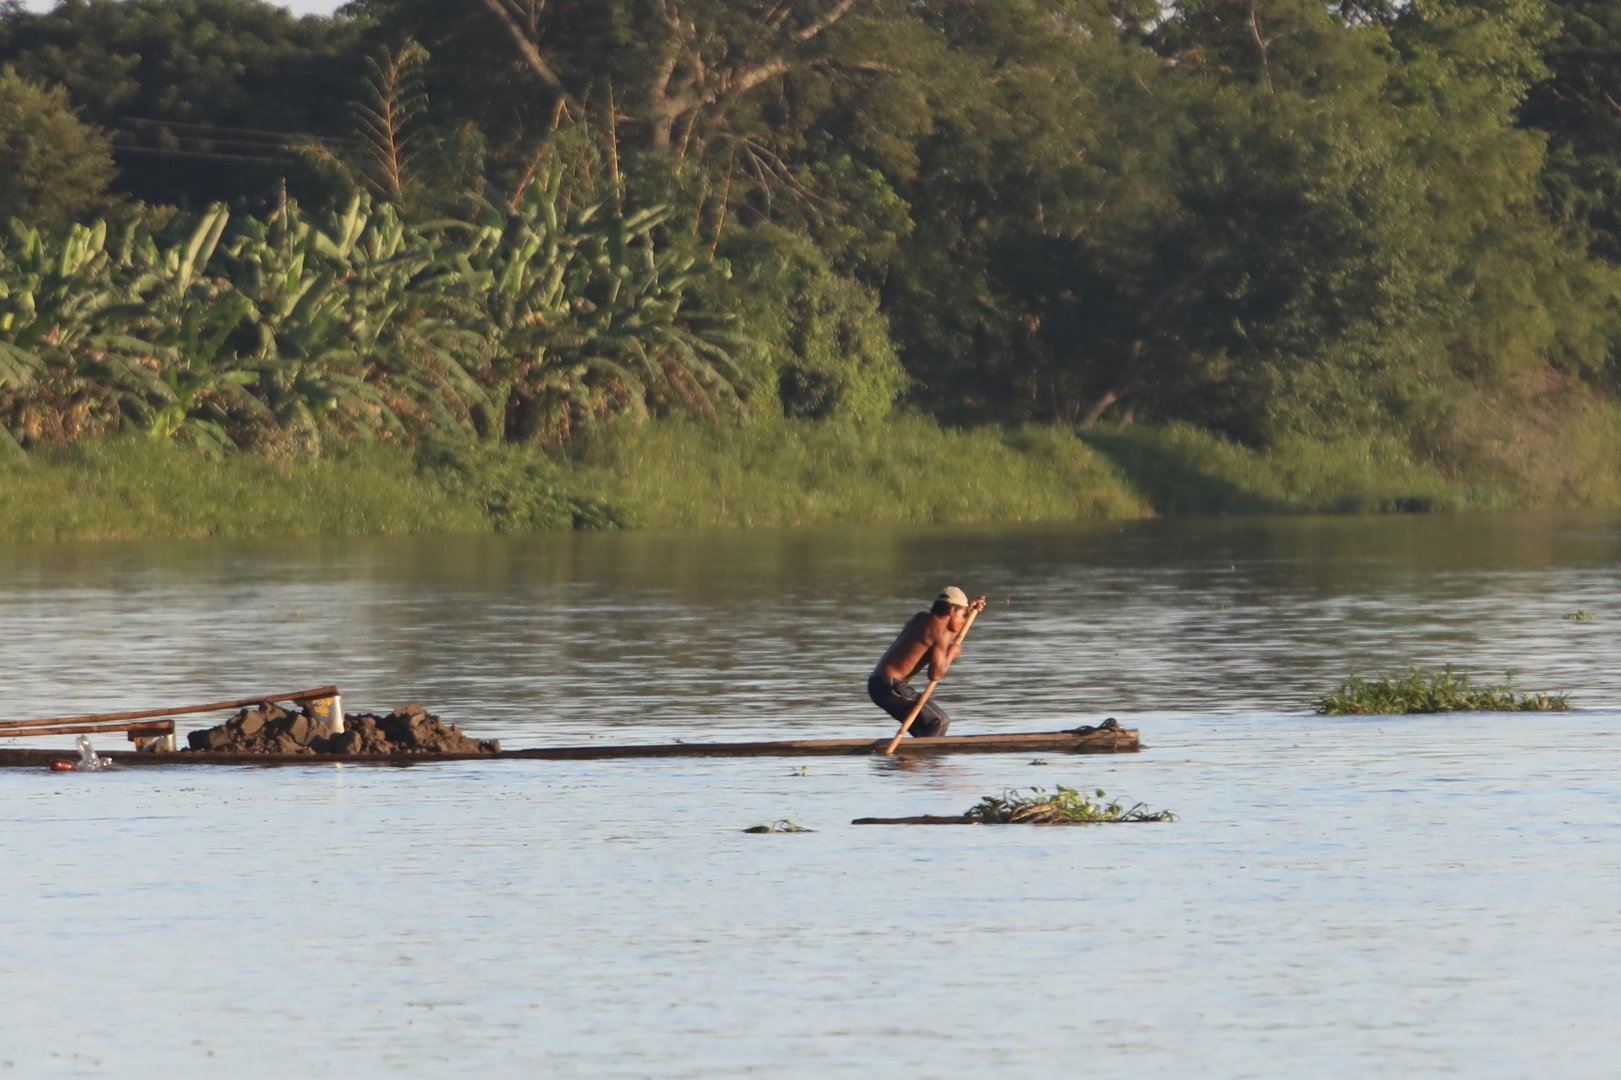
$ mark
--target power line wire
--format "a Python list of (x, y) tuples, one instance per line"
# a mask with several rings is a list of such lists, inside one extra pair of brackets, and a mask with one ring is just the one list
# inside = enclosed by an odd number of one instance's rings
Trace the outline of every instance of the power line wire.
[(186, 128), (204, 131), (215, 131), (234, 134), (260, 136), (283, 141), (307, 139), (322, 142), (353, 143), (358, 140), (350, 137), (320, 135), (304, 132), (279, 132), (260, 129), (243, 128), (200, 122), (192, 122), (129, 116), (115, 116), (110, 121), (147, 126), (181, 129)]
[(292, 164), (301, 160), (296, 156), (278, 157), (255, 155), (230, 154), (167, 148), (145, 147), (129, 144), (114, 144), (114, 151), (160, 156), (200, 158), (204, 159), (261, 162), (284, 164)]
[[(222, 139), (194, 136), (176, 136), (174, 146), (156, 146), (155, 149), (184, 149), (189, 148), (230, 150), (239, 149), (251, 152), (281, 152), (295, 156), (301, 156), (303, 149), (294, 144), (261, 143), (244, 140)], [(131, 133), (123, 131), (114, 131), (114, 144), (128, 146), (152, 145)]]

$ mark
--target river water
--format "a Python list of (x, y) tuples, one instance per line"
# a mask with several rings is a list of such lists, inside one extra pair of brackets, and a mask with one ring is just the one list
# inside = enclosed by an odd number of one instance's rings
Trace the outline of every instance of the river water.
[[(0, 549), (0, 718), (44, 717), (221, 699), (338, 683), (350, 712), (420, 702), (448, 722), (505, 746), (889, 734), (894, 725), (864, 700), (864, 676), (903, 620), (948, 582), (992, 599), (939, 695), (959, 732), (1049, 730), (1114, 716), (1143, 732), (1140, 754), (1110, 756), (483, 762), (390, 768), (3, 770), (0, 1076), (982, 1077), (1012, 1070), (1120, 1076), (1610, 1076), (1621, 1050), (1621, 682), (1614, 631), (1621, 614), (1621, 516), (1566, 514), (1182, 521), (1011, 529), (833, 530), (228, 543), (102, 544)], [(1450, 665), (1479, 681), (1571, 695), (1571, 713), (1328, 718), (1312, 704), (1346, 677)], [(851, 826), (853, 817), (961, 813), (987, 795), (1062, 784), (1175, 812), (1175, 823), (1062, 828)], [(745, 828), (784, 820), (810, 831), (751, 835)]]

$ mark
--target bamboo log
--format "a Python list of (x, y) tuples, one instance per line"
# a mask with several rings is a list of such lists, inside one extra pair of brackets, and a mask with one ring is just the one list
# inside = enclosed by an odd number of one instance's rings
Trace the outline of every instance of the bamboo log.
[(174, 720), (120, 722), (101, 725), (76, 724), (30, 728), (9, 728), (0, 733), (4, 738), (18, 738), (34, 736), (66, 734), (90, 734), (123, 732), (133, 736), (173, 734), (175, 729)]
[(987, 822), (968, 816), (915, 815), (903, 817), (864, 817), (851, 820), (853, 825), (991, 825), (998, 826), (1002, 825), (1046, 827), (1076, 827), (1103, 824), (1126, 823), (1139, 823), (1142, 819), (1122, 819), (1106, 821), (1069, 821)]
[(334, 685), (282, 694), (261, 695), (231, 700), (176, 707), (21, 721), (0, 721), (0, 734), (5, 734), (12, 729), (37, 727), (43, 725), (82, 724), (145, 719), (215, 711), (283, 701), (297, 702), (335, 696), (339, 691)]

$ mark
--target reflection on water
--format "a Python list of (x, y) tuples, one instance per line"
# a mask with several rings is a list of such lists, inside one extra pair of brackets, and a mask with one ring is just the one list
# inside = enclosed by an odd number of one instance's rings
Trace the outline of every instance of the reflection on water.
[[(0, 1069), (26, 1075), (796, 1076), (982, 1076), (1006, 1069), (1077, 1069), (1127, 1076), (1605, 1075), (1621, 1044), (1613, 1024), (1621, 830), (1620, 685), (1612, 640), (1621, 570), (1621, 519), (1595, 515), (1187, 521), (1031, 529), (848, 530), (232, 544), (78, 545), (0, 551), (0, 621), (7, 719), (129, 708), (337, 682), (351, 708), (421, 702), (474, 734), (515, 746), (593, 740), (889, 733), (894, 725), (864, 700), (864, 675), (904, 618), (950, 580), (993, 599), (941, 695), (961, 731), (1038, 729), (1114, 715), (1143, 729), (1143, 753), (1103, 758), (960, 756), (905, 767), (870, 759), (472, 763), (411, 769), (0, 771), (0, 806), (10, 824), (0, 898), (10, 926), (0, 964), (10, 1003)], [(1347, 675), (1451, 663), (1526, 690), (1569, 691), (1580, 711), (1564, 715), (1334, 719), (1311, 716), (1311, 700)], [(1176, 824), (1071, 829), (852, 827), (852, 817), (959, 812), (1002, 789), (1062, 783), (1176, 811)], [(755, 837), (741, 830), (783, 818), (816, 831)]]
[[(1454, 664), (1489, 682), (1512, 670), (1518, 687), (1572, 693), (1578, 706), (1621, 703), (1621, 679), (1608, 655), (1598, 664), (1621, 571), (1621, 527), (1614, 517), (1466, 515), (1357, 519), (1271, 519), (1026, 529), (834, 530), (684, 534), (645, 533), (268, 543), (74, 545), (0, 552), (0, 633), (7, 642), (8, 717), (45, 716), (225, 698), (336, 682), (352, 708), (421, 702), (479, 734), (521, 741), (635, 728), (650, 737), (779, 731), (842, 736), (884, 725), (864, 696), (863, 677), (903, 620), (950, 580), (992, 597), (973, 644), (939, 694), (960, 722), (988, 730), (1025, 729), (1113, 714), (1301, 712), (1344, 677)], [(1600, 614), (1590, 623), (1565, 618), (1579, 609)]]

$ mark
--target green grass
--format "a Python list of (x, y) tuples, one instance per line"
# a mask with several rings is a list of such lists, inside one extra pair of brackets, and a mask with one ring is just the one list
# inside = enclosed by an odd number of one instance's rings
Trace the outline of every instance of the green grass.
[(478, 444), (353, 448), (305, 460), (240, 453), (214, 459), (138, 435), (0, 456), (0, 542), (83, 539), (349, 535), (616, 528), (776, 527), (827, 524), (895, 525), (1052, 522), (1174, 515), (1407, 511), (1542, 505), (1620, 505), (1621, 409), (1593, 408), (1573, 427), (1563, 455), (1548, 449), (1522, 462), (1523, 473), (1481, 466), (1494, 481), (1473, 486), (1452, 482), (1387, 439), (1289, 440), (1262, 453), (1185, 425), (1074, 431), (1052, 426), (945, 428), (921, 416), (903, 416), (869, 427), (837, 422), (765, 421), (744, 425), (675, 420), (642, 424), (622, 420), (584, 434), (566, 456), (527, 447)]
[(1450, 664), (1442, 672), (1427, 674), (1414, 667), (1405, 677), (1397, 679), (1382, 676), (1375, 679), (1349, 678), (1334, 691), (1318, 700), (1315, 710), (1321, 715), (1380, 715), (1458, 711), (1564, 711), (1569, 707), (1565, 696), (1541, 693), (1516, 695), (1511, 686), (1511, 675), (1506, 674), (1504, 684), (1484, 687), (1474, 686), (1466, 673), (1456, 673)]
[(1395, 439), (1374, 435), (1325, 441), (1294, 436), (1260, 452), (1190, 425), (1174, 424), (1162, 427), (1100, 428), (1083, 432), (1082, 438), (1109, 459), (1159, 513), (1170, 515), (1289, 513), (1361, 513), (1487, 508), (1504, 505), (1507, 496), (1493, 487), (1472, 488), (1450, 481), (1437, 469), (1419, 462)]
[(621, 423), (591, 434), (570, 459), (525, 447), (455, 444), (421, 448), (369, 447), (303, 461), (240, 454), (209, 459), (172, 444), (141, 437), (83, 441), (70, 447), (41, 449), (0, 459), (0, 541), (392, 534), (479, 531), (538, 531), (589, 528), (1013, 522), (1144, 517), (1150, 512), (1101, 457), (1066, 431), (1050, 428), (946, 430), (916, 417), (871, 430), (845, 425), (787, 421), (746, 427), (678, 421), (644, 425)]
[(1128, 808), (1116, 800), (1108, 800), (1103, 789), (1096, 789), (1093, 795), (1059, 785), (1053, 793), (1037, 786), (1022, 795), (1011, 789), (1000, 796), (986, 796), (963, 816), (984, 823), (1073, 824), (1115, 822), (1166, 822), (1175, 820), (1175, 815), (1169, 811), (1148, 812), (1140, 802)]
[(1554, 430), (1542, 433), (1540, 438), (1521, 440), (1521, 445), (1503, 449), (1505, 456), (1518, 449), (1509, 459), (1514, 468), (1518, 504), (1532, 506), (1599, 507), (1621, 507), (1621, 405), (1600, 401), (1576, 412)]
[(168, 443), (139, 437), (84, 441), (70, 447), (9, 456), (0, 463), (0, 539), (11, 541), (396, 534), (476, 531), (488, 529), (487, 518), (475, 502), (447, 491), (418, 472), (409, 452), (377, 448), (309, 462), (277, 461), (245, 454), (212, 460)]
[(580, 487), (628, 508), (636, 524), (655, 527), (774, 526), (845, 523), (903, 524), (1055, 521), (1149, 516), (1149, 509), (1102, 457), (1065, 430), (1050, 428), (949, 430), (921, 418), (904, 418), (866, 429), (842, 424), (785, 421), (742, 427), (675, 421), (637, 427), (622, 424), (590, 438), (579, 456)]

